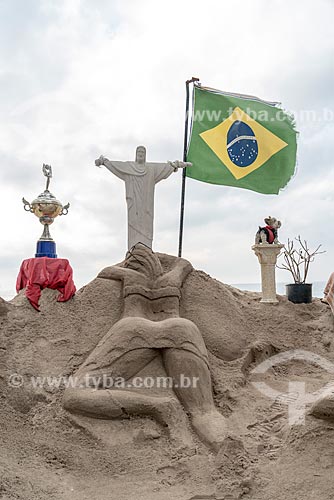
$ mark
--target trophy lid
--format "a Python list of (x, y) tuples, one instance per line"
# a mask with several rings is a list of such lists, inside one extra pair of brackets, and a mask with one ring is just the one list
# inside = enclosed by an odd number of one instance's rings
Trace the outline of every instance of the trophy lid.
[(62, 203), (58, 200), (56, 198), (50, 191), (46, 189), (42, 193), (38, 195), (38, 197), (31, 202), (31, 205), (42, 204), (40, 203), (47, 204), (52, 204), (60, 206), (62, 206)]

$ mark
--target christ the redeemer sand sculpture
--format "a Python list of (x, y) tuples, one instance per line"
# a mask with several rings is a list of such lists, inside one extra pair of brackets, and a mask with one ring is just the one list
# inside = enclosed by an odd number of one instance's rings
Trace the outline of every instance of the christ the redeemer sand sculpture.
[[(144, 392), (135, 386), (131, 387), (131, 379), (136, 376), (158, 356), (161, 360), (167, 374), (174, 382), (173, 390), (184, 408), (188, 413), (193, 427), (201, 439), (217, 451), (226, 436), (226, 426), (225, 419), (215, 407), (213, 399), (210, 373), (206, 346), (199, 330), (193, 322), (180, 316), (181, 285), (193, 268), (187, 260), (177, 257), (171, 271), (164, 272), (158, 256), (149, 248), (139, 243), (134, 246), (122, 263), (106, 268), (98, 274), (98, 278), (122, 281), (123, 312), (121, 317), (111, 328), (75, 374), (76, 387), (66, 389), (64, 397), (64, 408), (71, 412), (102, 419), (126, 417), (130, 414), (137, 415), (151, 415), (171, 430), (176, 427), (181, 435), (184, 417), (175, 397), (166, 396), (163, 391), (157, 395), (151, 395), (149, 390)], [(125, 388), (104, 388), (105, 377), (120, 378), (127, 382)], [(183, 376), (193, 381), (187, 388), (179, 385)]]
[(113, 161), (101, 156), (95, 161), (96, 166), (104, 166), (114, 174), (125, 182), (126, 194), (126, 198), (128, 209), (128, 249), (131, 249), (136, 243), (141, 242), (152, 249), (153, 231), (154, 207), (154, 197), (155, 185), (160, 181), (167, 178), (174, 172), (180, 168), (191, 167), (191, 163), (178, 161), (163, 163), (156, 163), (146, 162), (146, 150), (144, 146), (138, 146), (136, 150), (136, 158), (134, 162), (130, 161)]

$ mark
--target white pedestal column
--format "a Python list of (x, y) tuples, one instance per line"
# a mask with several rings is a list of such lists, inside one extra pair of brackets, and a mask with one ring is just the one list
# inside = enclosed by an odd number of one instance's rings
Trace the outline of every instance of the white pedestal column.
[(261, 303), (278, 303), (276, 292), (275, 265), (276, 266), (277, 259), (284, 245), (280, 244), (256, 244), (252, 246), (252, 250), (254, 251), (258, 258), (259, 262), (261, 266), (261, 274), (262, 296)]

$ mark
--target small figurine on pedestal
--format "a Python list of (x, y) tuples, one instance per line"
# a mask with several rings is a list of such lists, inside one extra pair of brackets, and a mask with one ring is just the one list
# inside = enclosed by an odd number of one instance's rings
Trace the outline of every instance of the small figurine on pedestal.
[(277, 231), (281, 226), (281, 222), (273, 217), (270, 216), (264, 219), (267, 225), (264, 227), (260, 227), (256, 234), (255, 243), (252, 248), (258, 258), (261, 268), (261, 273), (262, 303), (278, 303), (276, 292), (276, 284), (275, 269), (278, 256), (285, 245), (279, 244)]

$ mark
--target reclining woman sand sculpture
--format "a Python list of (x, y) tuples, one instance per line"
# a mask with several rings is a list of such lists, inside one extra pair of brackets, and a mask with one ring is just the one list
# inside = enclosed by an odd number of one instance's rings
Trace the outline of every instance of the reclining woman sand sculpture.
[(121, 280), (123, 285), (124, 310), (121, 319), (115, 323), (76, 373), (76, 387), (67, 389), (64, 396), (64, 406), (68, 411), (98, 418), (118, 418), (134, 414), (148, 414), (168, 426), (175, 420), (175, 403), (172, 398), (147, 395), (133, 389), (112, 389), (87, 387), (87, 380), (107, 377), (121, 377), (128, 381), (137, 374), (157, 356), (161, 356), (167, 375), (179, 384), (181, 375), (198, 381), (189, 388), (174, 387), (174, 391), (190, 418), (193, 428), (205, 443), (217, 450), (226, 436), (226, 425), (224, 417), (215, 408), (213, 399), (207, 352), (202, 336), (196, 325), (189, 320), (180, 317), (180, 289), (183, 282), (192, 269), (191, 263), (178, 257), (174, 266), (169, 272), (165, 273), (157, 256), (145, 245), (138, 243), (127, 254), (125, 261), (120, 264), (105, 269), (97, 276), (106, 279)]

